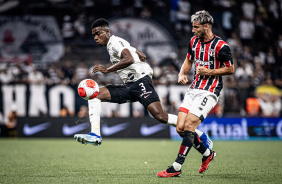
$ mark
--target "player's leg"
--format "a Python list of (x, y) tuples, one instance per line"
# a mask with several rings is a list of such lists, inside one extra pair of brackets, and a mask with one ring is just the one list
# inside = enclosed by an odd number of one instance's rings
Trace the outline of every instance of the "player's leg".
[(159, 121), (159, 122), (174, 126), (175, 128), (177, 124), (177, 116), (173, 114), (168, 114), (162, 107), (160, 101), (150, 103), (147, 107), (147, 110), (151, 113), (153, 117)]
[[(147, 77), (143, 77), (145, 78), (138, 80), (132, 89), (134, 89), (134, 94), (138, 94), (139, 97), (137, 98), (140, 102), (152, 115), (152, 116), (160, 122), (163, 123), (176, 127), (177, 123), (177, 115), (172, 114), (168, 114), (161, 105), (159, 97), (152, 84), (151, 78)], [(207, 135), (207, 134), (197, 130), (197, 134), (202, 134), (200, 135), (199, 135), (202, 142), (210, 149), (212, 149), (213, 145), (212, 141), (210, 139)], [(182, 130), (178, 129), (180, 131), (176, 131), (178, 132), (180, 136), (183, 136), (183, 129), (184, 131), (183, 127)]]
[[(202, 91), (201, 91), (199, 95), (194, 99), (192, 106), (190, 113), (196, 115), (194, 116), (198, 117), (200, 122), (202, 123), (207, 116), (211, 109), (215, 106), (217, 102), (217, 98), (213, 95), (210, 95), (210, 92)], [(195, 131), (194, 148), (203, 155), (202, 162), (202, 164), (199, 170), (199, 173), (203, 173), (204, 171), (208, 169), (209, 163), (213, 160), (216, 155), (216, 153), (208, 148), (208, 146), (205, 146), (201, 140), (196, 132)], [(197, 107), (199, 108), (194, 108)]]
[[(177, 124), (177, 118), (179, 117), (173, 114), (169, 114), (163, 110), (163, 109), (160, 102), (158, 101), (159, 102), (154, 102), (149, 105), (148, 105), (147, 109), (153, 116), (156, 119), (160, 122), (170, 125), (174, 126), (174, 128)], [(211, 150), (213, 147), (213, 143), (211, 139), (209, 138), (207, 134), (197, 129), (196, 128), (196, 132), (199, 137), (201, 141), (207, 148)], [(182, 137), (183, 137), (184, 129), (184, 125), (179, 125), (177, 129), (178, 134)]]
[[(178, 118), (177, 131), (180, 132), (184, 130), (183, 140), (181, 145), (179, 151), (177, 158), (170, 168), (156, 174), (161, 177), (170, 177), (174, 175), (166, 173), (174, 173), (179, 176), (179, 171), (181, 171), (181, 166), (184, 162), (187, 155), (192, 146), (195, 145), (195, 147), (199, 152), (203, 154), (202, 164), (199, 171), (201, 173), (205, 171), (208, 167), (210, 162), (215, 156), (215, 152), (211, 151), (202, 144), (199, 140), (195, 131), (197, 127), (206, 117), (209, 112), (216, 103), (217, 101), (212, 96), (206, 97), (206, 94), (202, 94), (194, 90), (188, 89), (184, 99), (179, 110)], [(195, 141), (195, 135), (197, 139)]]
[(104, 102), (108, 102), (117, 103), (121, 104), (126, 102), (131, 101), (131, 97), (129, 93), (128, 88), (126, 85), (122, 84), (117, 85), (113, 84), (114, 85), (108, 85), (99, 89), (99, 93), (95, 100), (93, 100), (89, 101), (89, 114), (91, 125), (91, 130), (90, 134), (76, 134), (80, 136), (75, 136), (76, 140), (79, 142), (86, 144), (100, 145), (102, 140), (101, 136), (100, 135), (100, 121), (101, 105), (101, 101)]
[(208, 134), (197, 129), (195, 131), (200, 140), (208, 149), (212, 150), (213, 146), (213, 141), (209, 138)]
[(92, 100), (90, 100), (88, 101), (89, 111), (89, 115), (91, 126), (91, 132), (94, 133), (99, 136), (101, 135), (100, 130), (100, 125), (101, 107), (101, 101), (106, 102), (112, 101), (111, 100), (111, 95), (107, 87), (103, 87), (99, 89), (99, 93), (97, 97)]
[(152, 81), (150, 77), (149, 76), (145, 76), (137, 81), (132, 85), (130, 87), (130, 94), (132, 94), (132, 99), (134, 99), (140, 102), (152, 115), (157, 120), (162, 123), (171, 125), (176, 126), (177, 122), (177, 116), (172, 114), (168, 114), (163, 108), (160, 102), (160, 99), (152, 83)]
[[(194, 141), (194, 147), (197, 148), (197, 146), (199, 146), (198, 144), (205, 144), (204, 145), (204, 146), (211, 150), (212, 150), (213, 146), (213, 142), (212, 141), (207, 134), (197, 129), (195, 131), (196, 135), (194, 136), (198, 136), (200, 140), (200, 143), (196, 144)], [(177, 124), (176, 130), (181, 137), (183, 137), (184, 131), (184, 123), (183, 121), (179, 121)], [(186, 111), (186, 115), (188, 112), (190, 111)], [(195, 145), (197, 145), (196, 147)]]
[(111, 100), (111, 96), (109, 90), (105, 87), (103, 87), (99, 89), (99, 93), (97, 97), (91, 100), (88, 100), (89, 116), (90, 121), (91, 125), (91, 132), (88, 134), (75, 134), (74, 137), (77, 141), (83, 144), (86, 144), (99, 145), (102, 143), (102, 139), (100, 131), (100, 124), (101, 104), (101, 100), (104, 101), (109, 101)]
[(183, 140), (180, 147), (177, 157), (175, 161), (172, 165), (172, 166), (165, 170), (161, 172), (157, 173), (157, 176), (162, 177), (170, 177), (179, 176), (181, 173), (181, 167), (185, 160), (190, 150), (193, 146), (194, 138), (195, 134), (194, 132), (196, 128), (200, 123), (200, 121), (198, 117), (190, 113), (187, 114), (183, 112), (179, 112), (178, 115), (178, 124), (183, 126), (184, 124), (184, 129)]
[[(174, 163), (167, 169), (158, 173), (157, 172), (157, 176), (162, 177), (169, 177), (180, 176), (181, 174), (181, 168), (186, 158), (194, 143), (198, 141), (198, 145), (200, 145), (198, 136), (197, 135), (194, 131), (195, 131), (197, 126), (201, 123), (201, 120), (195, 115), (191, 113), (188, 113), (188, 115), (184, 115), (186, 114), (182, 112), (179, 112), (178, 117), (178, 124), (184, 125), (184, 131), (183, 140), (180, 147), (177, 157)], [(215, 156), (215, 152), (211, 151), (202, 144), (201, 143), (201, 147), (197, 147), (196, 149), (201, 151), (203, 155), (202, 164), (199, 171), (201, 173), (205, 171), (208, 167), (211, 160), (213, 160)]]

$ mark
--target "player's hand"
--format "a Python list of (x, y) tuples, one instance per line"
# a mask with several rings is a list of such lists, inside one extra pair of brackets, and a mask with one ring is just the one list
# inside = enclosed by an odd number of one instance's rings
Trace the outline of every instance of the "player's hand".
[(184, 85), (187, 83), (188, 83), (188, 79), (186, 75), (179, 75), (178, 78), (178, 83)]
[(206, 67), (202, 66), (198, 66), (196, 70), (196, 74), (201, 75), (208, 75), (208, 69)]
[(139, 57), (140, 61), (145, 62), (146, 60), (146, 56), (144, 57), (145, 56), (140, 56), (139, 54)]
[(142, 52), (138, 50), (136, 50), (136, 52), (140, 60), (140, 61), (145, 62), (146, 60), (146, 55)]
[(109, 73), (107, 68), (105, 66), (101, 65), (95, 65), (92, 70), (92, 73), (95, 74), (96, 72), (100, 72), (105, 73), (103, 74)]

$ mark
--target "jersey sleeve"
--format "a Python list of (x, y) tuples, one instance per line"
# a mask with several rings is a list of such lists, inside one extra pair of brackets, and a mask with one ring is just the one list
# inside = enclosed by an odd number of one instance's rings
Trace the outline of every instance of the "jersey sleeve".
[(190, 41), (188, 48), (188, 49), (187, 53), (186, 58), (190, 60), (193, 60), (194, 56), (194, 54), (192, 48), (192, 41)]
[(115, 39), (112, 44), (112, 49), (114, 53), (115, 51), (114, 55), (115, 54), (119, 57), (121, 56), (121, 52), (126, 48), (129, 48), (130, 46), (130, 45), (126, 40), (120, 39)]
[(226, 44), (225, 43), (219, 51), (218, 55), (218, 59), (225, 67), (229, 67), (229, 66), (233, 65), (233, 60), (231, 52), (229, 45)]

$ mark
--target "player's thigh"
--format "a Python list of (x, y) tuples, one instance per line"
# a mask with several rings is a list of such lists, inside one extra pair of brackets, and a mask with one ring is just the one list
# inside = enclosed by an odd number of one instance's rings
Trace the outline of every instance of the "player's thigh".
[[(203, 122), (205, 118), (206, 118), (208, 114), (213, 108), (216, 104), (217, 102), (217, 98), (215, 96), (211, 95), (199, 95), (194, 99), (189, 112), (197, 117)], [(193, 119), (194, 116), (193, 115), (191, 119)]]
[(111, 84), (113, 85), (108, 85), (104, 87), (107, 89), (103, 90), (105, 92), (105, 96), (103, 96), (103, 100), (105, 101), (109, 101), (109, 102), (122, 104), (123, 103), (131, 102), (131, 96), (130, 96), (128, 88), (123, 84)]
[(184, 99), (183, 99), (181, 104), (179, 108), (179, 111), (188, 114), (190, 110), (193, 103), (194, 98), (195, 94), (194, 91), (196, 91), (190, 88), (188, 88), (185, 94)]
[(101, 87), (100, 89), (99, 87), (99, 92), (96, 98), (100, 99), (102, 101), (110, 101), (111, 99), (111, 95), (109, 91), (106, 87)]

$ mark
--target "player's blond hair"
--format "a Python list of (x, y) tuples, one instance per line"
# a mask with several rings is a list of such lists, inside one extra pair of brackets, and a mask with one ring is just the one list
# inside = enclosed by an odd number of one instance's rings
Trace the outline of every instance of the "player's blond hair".
[(210, 13), (204, 10), (201, 11), (199, 11), (192, 15), (191, 17), (191, 21), (192, 23), (195, 22), (199, 22), (200, 24), (204, 24), (208, 23), (209, 24), (213, 24), (214, 22), (213, 17), (209, 14)]

